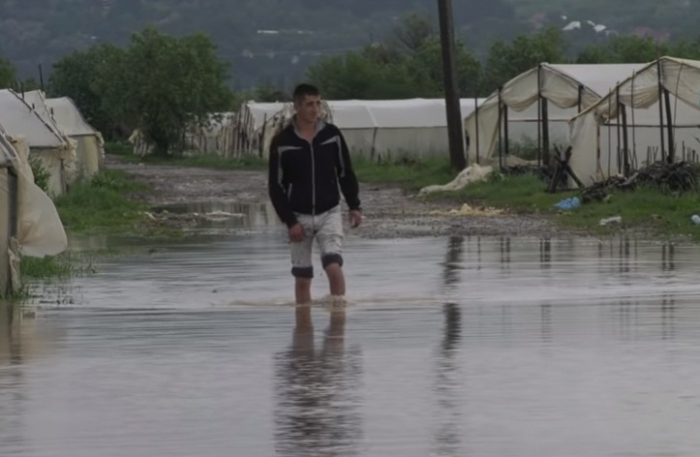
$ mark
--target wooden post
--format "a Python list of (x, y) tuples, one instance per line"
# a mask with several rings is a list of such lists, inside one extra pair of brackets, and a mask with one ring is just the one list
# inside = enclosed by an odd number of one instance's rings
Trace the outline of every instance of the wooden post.
[(616, 142), (617, 156), (617, 169), (618, 173), (622, 170), (624, 175), (621, 153), (622, 148), (621, 145), (621, 141), (620, 118), (620, 105), (619, 90), (619, 86), (617, 86), (615, 91), (616, 103), (616, 109), (617, 113), (616, 118), (616, 130), (617, 138)]
[(264, 114), (264, 119), (262, 128), (259, 141), (259, 157), (262, 158), (264, 157), (264, 148), (265, 138), (267, 119), (267, 113)]
[(43, 73), (43, 69), (41, 64), (39, 64), (38, 69), (39, 69), (40, 87), (42, 92), (45, 92), (44, 83)]
[(476, 157), (476, 161), (478, 165), (480, 162), (480, 153), (479, 132), (480, 128), (479, 121), (479, 109), (477, 96), (476, 93), (474, 98), (475, 108), (475, 123), (476, 127), (475, 129)]
[[(0, 206), (4, 210), (0, 214), (0, 298), (5, 298), (9, 296), (11, 292), (11, 276), (10, 257), (9, 253), (11, 236), (11, 210), (13, 197), (9, 191), (0, 196), (2, 200)], [(9, 189), (11, 180), (10, 175), (10, 169), (8, 165), (5, 165), (0, 168), (0, 187)]]
[(455, 62), (455, 49), (451, 0), (438, 0), (438, 7), (442, 56), (446, 111), (451, 165), (453, 171), (459, 172), (467, 167), (467, 161), (464, 151), (463, 124), (461, 112), (456, 63)]
[(631, 173), (630, 166), (629, 148), (628, 137), (628, 131), (627, 116), (626, 107), (623, 103), (623, 105), (618, 105), (621, 112), (623, 139), (624, 168), (624, 176), (629, 177)]
[(550, 147), (549, 139), (548, 110), (548, 101), (546, 98), (542, 98), (542, 136), (543, 156), (543, 160), (546, 166), (550, 164), (549, 146)]
[(508, 106), (504, 104), (503, 107), (503, 117), (504, 139), (504, 154), (507, 160), (509, 153), (509, 125)]
[(664, 121), (663, 117), (662, 96), (662, 91), (663, 87), (662, 82), (662, 72), (661, 67), (660, 60), (657, 59), (657, 66), (658, 88), (658, 98), (659, 120), (660, 134), (661, 158), (662, 162), (666, 160), (666, 155), (664, 133)]
[(608, 165), (607, 174), (609, 178), (611, 171), (611, 140), (612, 142), (610, 122), (612, 113), (611, 99), (612, 97), (612, 90), (610, 90), (608, 96), (608, 115), (607, 119), (608, 141), (608, 145), (607, 149), (608, 153)]
[(542, 105), (541, 88), (541, 69), (542, 65), (538, 63), (537, 78), (537, 98), (538, 108), (537, 127), (538, 143), (537, 154), (537, 158), (538, 168), (542, 163), (542, 138), (541, 131), (542, 133), (541, 124)]
[(584, 88), (583, 84), (579, 84), (578, 89), (578, 98), (577, 105), (578, 113), (581, 113), (582, 109), (582, 104), (583, 86)]
[[(635, 105), (634, 100), (635, 94), (634, 89), (634, 85), (636, 78), (636, 71), (633, 71), (631, 82), (631, 99), (630, 104), (632, 123), (632, 147), (633, 155), (635, 158), (635, 162), (637, 161), (636, 146), (636, 132), (635, 109)], [(637, 168), (636, 164), (634, 168)]]
[(499, 146), (499, 168), (502, 168), (503, 141), (502, 128), (502, 87), (499, 87), (498, 92), (498, 124)]
[(675, 161), (675, 142), (674, 137), (673, 126), (674, 120), (672, 114), (670, 100), (670, 95), (668, 89), (664, 88), (663, 92), (666, 111), (667, 128), (668, 138), (668, 163), (670, 164)]

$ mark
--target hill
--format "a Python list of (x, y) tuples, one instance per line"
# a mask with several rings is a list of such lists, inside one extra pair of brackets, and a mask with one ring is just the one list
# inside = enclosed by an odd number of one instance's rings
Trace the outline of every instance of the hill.
[[(210, 34), (219, 47), (219, 54), (230, 63), (234, 87), (241, 88), (263, 81), (278, 85), (285, 85), (303, 73), (308, 65), (322, 56), (359, 48), (367, 43), (387, 37), (403, 15), (416, 9), (435, 17), (436, 0), (112, 0), (0, 0), (0, 54), (13, 62), (22, 77), (38, 77), (38, 66), (42, 65), (46, 77), (54, 61), (73, 50), (87, 48), (96, 43), (125, 43), (131, 34), (152, 22), (165, 32), (178, 36), (200, 30)], [(578, 18), (608, 25), (621, 33), (629, 33), (639, 26), (662, 32), (672, 30), (677, 34), (691, 29), (692, 7), (698, 0), (669, 0), (678, 4), (673, 7), (656, 0), (638, 0), (632, 12), (618, 3), (597, 0), (453, 0), (455, 21), (458, 36), (474, 49), (483, 49), (495, 37), (509, 38), (548, 23), (564, 24)]]

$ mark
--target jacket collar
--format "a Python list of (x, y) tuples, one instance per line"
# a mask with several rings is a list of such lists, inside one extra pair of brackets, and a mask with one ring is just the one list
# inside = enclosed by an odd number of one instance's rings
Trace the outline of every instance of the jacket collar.
[[(291, 126), (294, 133), (300, 138), (305, 140), (305, 139), (297, 127), (296, 118), (297, 120), (296, 114), (294, 114), (291, 120)], [(324, 128), (325, 128), (326, 124), (322, 119), (318, 119), (315, 126), (314, 137)]]

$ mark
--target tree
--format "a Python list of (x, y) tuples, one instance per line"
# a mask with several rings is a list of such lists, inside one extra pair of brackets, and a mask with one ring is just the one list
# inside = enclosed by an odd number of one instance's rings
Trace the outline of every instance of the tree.
[[(426, 97), (444, 97), (444, 87), (443, 70), (440, 41), (435, 37), (424, 42), (415, 52), (407, 64), (408, 69), (417, 81), (417, 86), (421, 88), (420, 95)], [(462, 97), (475, 95), (477, 90), (476, 84), (479, 78), (480, 64), (476, 57), (466, 49), (462, 43), (457, 42), (455, 48), (458, 84)]]
[(101, 66), (98, 70), (98, 83), (96, 87), (103, 95), (102, 107), (114, 106), (117, 118), (127, 120), (140, 130), (147, 144), (154, 147), (154, 154), (167, 156), (180, 153), (186, 129), (196, 125), (206, 126), (210, 121), (210, 114), (229, 109), (232, 99), (232, 93), (225, 84), (227, 77), (227, 65), (219, 60), (216, 54), (216, 47), (206, 35), (198, 34), (177, 38), (163, 34), (153, 27), (147, 27), (141, 32), (132, 36), (130, 44), (125, 53), (109, 66)]
[(606, 42), (591, 45), (585, 48), (579, 55), (577, 59), (577, 63), (641, 63), (650, 62), (667, 53), (668, 49), (667, 45), (657, 42), (651, 38), (634, 36), (615, 36), (610, 38)]
[(495, 41), (491, 47), (487, 58), (481, 86), (481, 93), (487, 95), (498, 89), (498, 87), (514, 77), (544, 62), (551, 63), (563, 63), (567, 61), (566, 56), (567, 44), (560, 30), (553, 28), (548, 28), (536, 34), (518, 36), (512, 42), (508, 43), (500, 39)]
[(261, 82), (252, 90), (251, 98), (258, 102), (286, 102), (291, 101), (291, 97), (285, 93), (282, 89), (276, 87), (269, 82)]
[(52, 97), (68, 96), (73, 100), (87, 121), (103, 134), (106, 138), (110, 139), (116, 136), (124, 136), (129, 134), (128, 128), (119, 126), (119, 121), (114, 112), (114, 106), (103, 103), (103, 93), (98, 89), (100, 69), (104, 67), (103, 73), (112, 71), (120, 56), (125, 52), (121, 49), (112, 45), (97, 45), (85, 51), (76, 51), (53, 64), (53, 71), (48, 84), (47, 93)]
[[(369, 47), (359, 52), (349, 52), (343, 55), (324, 58), (308, 69), (308, 79), (322, 90), (326, 98), (333, 99), (396, 99), (413, 97), (419, 89), (416, 85), (413, 75), (409, 74), (406, 64), (406, 58), (398, 56), (389, 60), (383, 60), (386, 54)], [(377, 56), (382, 56), (382, 61), (377, 61)]]
[(425, 16), (415, 12), (413, 12), (404, 17), (399, 25), (394, 28), (393, 35), (390, 43), (398, 49), (403, 51), (414, 52), (418, 50), (426, 41), (437, 38), (437, 27), (435, 23), (425, 18)]
[(14, 67), (11, 62), (4, 57), (0, 56), (0, 89), (6, 88), (13, 87), (16, 80), (16, 72)]

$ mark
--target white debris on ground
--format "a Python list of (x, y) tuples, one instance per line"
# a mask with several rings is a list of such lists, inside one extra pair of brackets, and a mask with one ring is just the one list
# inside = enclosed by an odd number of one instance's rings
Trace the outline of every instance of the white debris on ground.
[(441, 210), (436, 210), (429, 213), (432, 216), (451, 216), (455, 217), (462, 216), (494, 216), (503, 214), (504, 210), (487, 207), (481, 207), (475, 208), (465, 203), (458, 209), (452, 209), (447, 211)]
[(190, 213), (173, 213), (166, 210), (155, 214), (150, 212), (145, 213), (148, 218), (154, 221), (157, 220), (186, 220), (205, 219), (215, 221), (220, 221), (235, 218), (244, 218), (246, 214), (238, 213), (233, 213), (221, 211), (217, 211), (201, 214), (196, 212)]
[(465, 169), (450, 183), (443, 185), (433, 185), (422, 188), (419, 193), (419, 196), (423, 196), (434, 192), (443, 191), (457, 191), (474, 182), (483, 181), (493, 170), (493, 166), (487, 166), (483, 167), (477, 164), (473, 164)]

